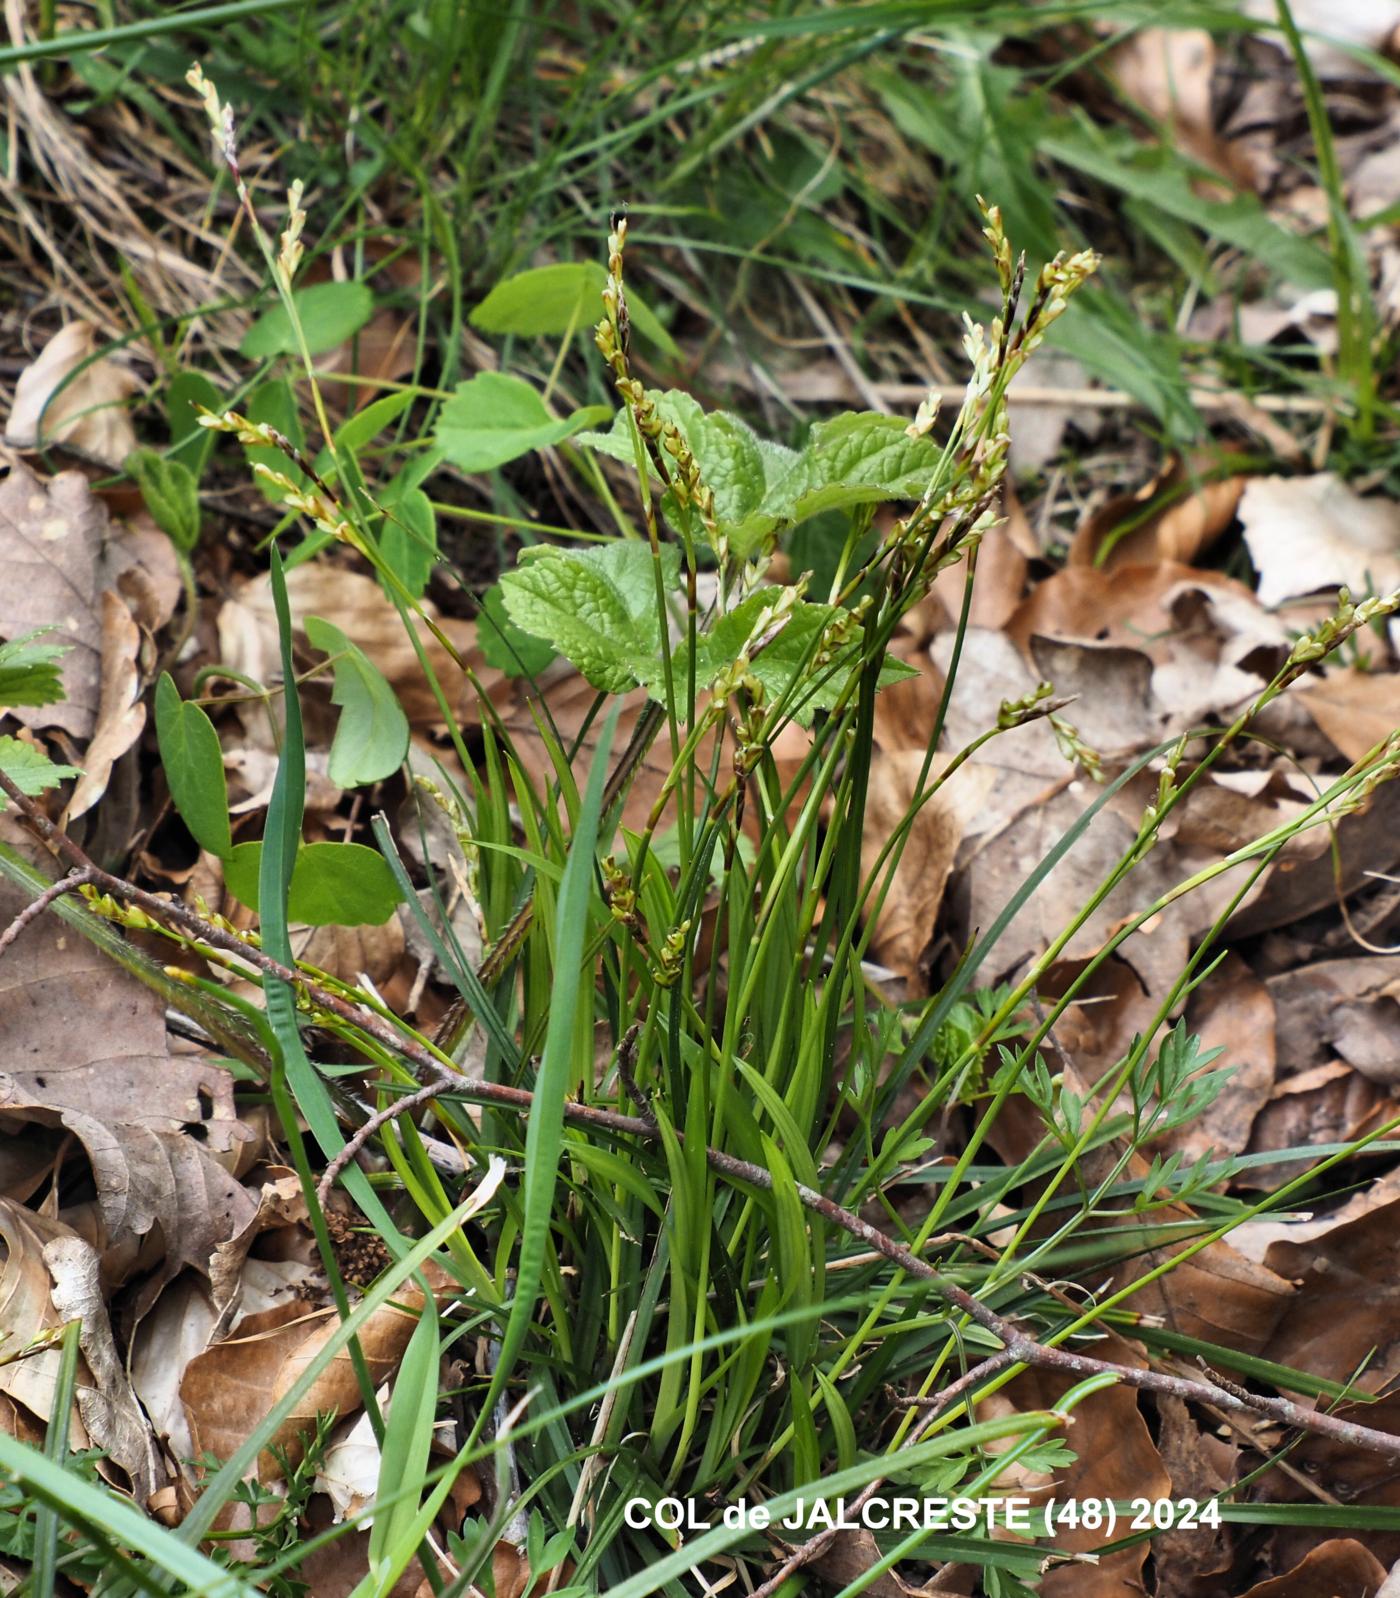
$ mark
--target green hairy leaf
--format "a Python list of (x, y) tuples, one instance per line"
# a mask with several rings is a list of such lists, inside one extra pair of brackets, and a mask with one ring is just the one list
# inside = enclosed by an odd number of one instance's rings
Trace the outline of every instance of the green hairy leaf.
[[(876, 413), (848, 413), (812, 426), (805, 447), (798, 453), (760, 439), (745, 423), (725, 412), (706, 413), (688, 394), (673, 391), (651, 394), (660, 415), (680, 428), (713, 495), (718, 529), (734, 555), (749, 555), (769, 538), (822, 512), (862, 504), (920, 498), (938, 468), (943, 449), (927, 437), (910, 438), (904, 420)], [(628, 413), (619, 411), (609, 432), (580, 434), (578, 442), (629, 464), (636, 461)]]
[(351, 788), (379, 781), (396, 771), (407, 753), (410, 727), (392, 688), (366, 655), (338, 628), (319, 617), (306, 617), (304, 627), (311, 644), (331, 656), (334, 669), (333, 702), (343, 709), (329, 755), (329, 776), (341, 788)]
[(190, 467), (177, 458), (163, 456), (155, 450), (144, 448), (130, 452), (124, 463), (124, 470), (138, 485), (147, 508), (158, 525), (182, 553), (189, 554), (199, 539), (201, 520), (196, 477)]
[[(589, 549), (534, 548), (523, 553), (520, 566), (500, 579), (507, 615), (522, 630), (546, 641), (571, 661), (601, 691), (620, 692), (659, 669), (661, 648), (652, 554), (645, 544), (621, 541)], [(679, 581), (679, 549), (667, 545), (662, 549), (663, 583), (669, 592)]]

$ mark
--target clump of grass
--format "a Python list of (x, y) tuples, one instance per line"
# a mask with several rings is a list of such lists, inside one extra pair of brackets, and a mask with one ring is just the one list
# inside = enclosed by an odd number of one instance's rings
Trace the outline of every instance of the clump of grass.
[[(862, 867), (877, 696), (902, 670), (887, 654), (897, 627), (943, 569), (963, 565), (970, 599), (980, 540), (996, 520), (1008, 461), (1008, 385), (1097, 267), (1091, 251), (1054, 256), (1027, 283), (994, 205), (983, 213), (1001, 301), (988, 326), (967, 323), (967, 397), (947, 425), (931, 398), (910, 421), (861, 413), (818, 426), (797, 453), (638, 377), (631, 354), (623, 221), (613, 226), (596, 345), (618, 406), (611, 431), (579, 435), (577, 445), (631, 466), (641, 525), (595, 547), (540, 546), (501, 583), (509, 626), (568, 658), (597, 691), (583, 743), (540, 721), (554, 780), (541, 786), (489, 708), (478, 744), (451, 727), (459, 769), (429, 787), (451, 818), (488, 941), (483, 964), (466, 963), (425, 915), (424, 933), (454, 977), (483, 1061), (478, 1075), (458, 1069), (452, 1036), (427, 1042), (357, 992), (357, 1010), (294, 964), (287, 930), (305, 764), (281, 555), (272, 553), (285, 709), (282, 753), (259, 858), (260, 949), (241, 948), (262, 974), (268, 1091), (302, 1182), (342, 1321), (311, 1367), (209, 1481), (177, 1533), (142, 1533), (88, 1484), (61, 1510), (80, 1537), (124, 1539), (139, 1553), (110, 1584), (238, 1593), (294, 1573), (302, 1553), (278, 1543), (215, 1582), (195, 1549), (314, 1376), (432, 1259), (459, 1284), (450, 1296), (419, 1287), (419, 1319), (387, 1420), (360, 1372), (384, 1458), (363, 1593), (384, 1592), (419, 1552), (446, 1592), (466, 1592), (510, 1519), (529, 1513), (532, 1568), (562, 1590), (641, 1596), (723, 1556), (763, 1583), (772, 1559), (753, 1529), (722, 1523), (675, 1548), (635, 1504), (763, 1502), (773, 1514), (896, 1479), (918, 1494), (977, 1496), (1014, 1464), (1052, 1470), (1070, 1458), (1063, 1423), (1106, 1382), (1175, 1391), (1172, 1378), (1105, 1365), (1078, 1344), (1139, 1290), (1294, 1189), (1246, 1206), (1222, 1201), (1153, 1272), (1081, 1311), (1047, 1285), (1087, 1242), (1100, 1265), (1134, 1256), (1159, 1236), (1154, 1212), (1217, 1185), (1221, 1163), (1133, 1165), (1155, 1136), (1206, 1109), (1221, 1081), (1185, 1030), (1161, 1031), (1214, 954), (1223, 912), (1143, 1033), (1090, 1100), (1077, 1096), (1041, 1053), (1053, 1023), (1112, 952), (1175, 897), (1232, 870), (1241, 888), (1296, 834), (1356, 807), (1400, 766), (1393, 738), (1291, 822), (1174, 888), (1119, 931), (1042, 1017), (1033, 1013), (1039, 981), (1078, 928), (1144, 858), (1191, 789), (1297, 675), (1400, 601), (1352, 606), (1297, 644), (1277, 675), (1229, 729), (1157, 749), (1113, 780), (933, 998), (904, 1004), (884, 995), (865, 961), (879, 908), (918, 815), (978, 747), (1043, 718), (1088, 777), (1105, 777), (1047, 685), (994, 711), (983, 734), (933, 775), (951, 675), (915, 794), (872, 869)], [(259, 474), (319, 546), (338, 541), (378, 574), (416, 644), (429, 622), (356, 447), (326, 417), (295, 294), (300, 204), (276, 249), (239, 191), (289, 322), (323, 433), (324, 456), (312, 461), (271, 424), (211, 408), (205, 426), (284, 457)], [(1156, 757), (1161, 777), (1134, 839), (1087, 902), (1015, 986), (979, 994), (973, 978), (1029, 892), (1123, 783)], [(845, 516), (844, 541), (825, 595), (764, 581), (776, 538), (824, 509)], [(341, 1282), (324, 1216), (325, 1189), (339, 1178), (395, 1261), (357, 1303)], [(295, 989), (380, 1073), (375, 1114), (358, 1130), (308, 1046)], [(450, 1464), (429, 1468), (440, 1355), (476, 1337), (488, 1354), (462, 1398), (473, 1423)], [(958, 1105), (970, 1109), (970, 1133), (913, 1228), (888, 1201), (892, 1185), (919, 1180), (931, 1124)], [(503, 1485), (495, 1512), (454, 1532), (443, 1555), (426, 1541), (457, 1472), (496, 1460)], [(974, 1407), (1030, 1363), (1077, 1379), (1053, 1408), (977, 1421)], [(987, 1179), (974, 1163), (1013, 1098), (1039, 1118), (1032, 1152)], [(983, 1536), (974, 1549), (994, 1591), (1023, 1592), (1041, 1554)], [(884, 1560), (970, 1557), (936, 1524), (890, 1540)], [(462, 1152), (471, 1194), (459, 1201), (425, 1142), (427, 1107)], [(1325, 1428), (1296, 1405), (1201, 1384), (1210, 1401)], [(49, 1504), (53, 1464), (0, 1439), (3, 1462)], [(665, 769), (639, 829), (620, 818), (653, 744)], [(228, 946), (227, 928), (186, 916), (181, 934), (209, 953)], [(210, 86), (198, 82), (236, 182), (233, 129)], [(798, 771), (784, 770), (774, 746), (794, 723), (809, 735)], [(373, 1133), (388, 1165), (373, 1178), (350, 1157)], [(647, 703), (620, 746), (620, 701), (638, 687)], [(386, 824), (374, 833), (401, 885), (412, 887)], [(1105, 1156), (1089, 1190), (1061, 1209), (1094, 1152)], [(116, 920), (150, 915), (117, 897), (102, 906)], [(905, 507), (872, 539), (876, 505)], [(829, 1157), (840, 1119), (859, 1130)]]

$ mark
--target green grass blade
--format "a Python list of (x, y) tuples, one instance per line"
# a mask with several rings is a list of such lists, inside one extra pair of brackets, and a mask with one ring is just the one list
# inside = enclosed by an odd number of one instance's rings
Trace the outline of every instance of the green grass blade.
[(527, 1333), (543, 1273), (563, 1139), (563, 1108), (572, 1061), (576, 1016), (583, 986), (591, 1003), (592, 977), (584, 958), (588, 904), (608, 760), (620, 709), (617, 703), (602, 728), (562, 880), (555, 921), (553, 996), (526, 1139), (524, 1208), (514, 1296), (490, 1390), (480, 1412), (487, 1417), (504, 1388)]

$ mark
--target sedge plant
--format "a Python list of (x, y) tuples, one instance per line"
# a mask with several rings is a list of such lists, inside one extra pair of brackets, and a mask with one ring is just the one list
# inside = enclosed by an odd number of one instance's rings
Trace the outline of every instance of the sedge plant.
[[(932, 398), (909, 420), (855, 412), (815, 425), (799, 449), (760, 438), (741, 419), (643, 384), (631, 365), (625, 219), (613, 223), (596, 345), (618, 403), (608, 428), (573, 427), (569, 457), (584, 480), (632, 481), (637, 510), (610, 540), (526, 549), (479, 625), (503, 658), (565, 657), (596, 694), (580, 733), (556, 728), (543, 695), (531, 701), (547, 778), (483, 697), (480, 729), (460, 728), (430, 659), (411, 525), (372, 487), (354, 436), (329, 426), (304, 337), (299, 353), (326, 447), (312, 460), (272, 424), (207, 407), (204, 427), (282, 457), (259, 475), (307, 531), (295, 561), (339, 544), (374, 571), (401, 617), (448, 722), (455, 762), (414, 781), (424, 821), (445, 819), (485, 956), (473, 960), (426, 908), (388, 823), (375, 822), (376, 868), (337, 845), (309, 868), (300, 835), (304, 753), (282, 557), (272, 554), (283, 677), (254, 688), (280, 703), (281, 763), (253, 872), (213, 821), (199, 708), (167, 693), (162, 750), (185, 822), (216, 832), (237, 880), (255, 880), (261, 936), (241, 938), (213, 915), (162, 928), (210, 959), (238, 963), (264, 991), (222, 1031), (278, 1111), (320, 1238), (343, 1323), (302, 1378), (202, 1488), (182, 1526), (135, 1541), (116, 1512), (106, 1533), (86, 1488), (72, 1530), (128, 1541), (104, 1591), (245, 1591), (294, 1578), (301, 1552), (280, 1528), (251, 1563), (212, 1547), (228, 1582), (194, 1587), (194, 1561), (249, 1466), (327, 1360), (349, 1348), (372, 1308), (417, 1289), (421, 1318), (386, 1419), (363, 1381), (384, 1459), (361, 1595), (387, 1593), (416, 1554), (444, 1594), (484, 1584), (499, 1537), (526, 1551), (536, 1591), (692, 1592), (736, 1562), (756, 1586), (774, 1567), (769, 1539), (721, 1512), (740, 1499), (780, 1517), (889, 1484), (922, 1496), (993, 1492), (1010, 1466), (1053, 1471), (1073, 1459), (1072, 1410), (1123, 1372), (1081, 1369), (1055, 1408), (979, 1418), (974, 1407), (1029, 1360), (1084, 1347), (1108, 1328), (1153, 1334), (1134, 1319), (1132, 1294), (1355, 1150), (1332, 1150), (1309, 1176), (1250, 1206), (1223, 1195), (1229, 1162), (1154, 1159), (1152, 1140), (1209, 1108), (1222, 1070), (1174, 1018), (1217, 955), (1222, 912), (1141, 1036), (1093, 1095), (1046, 1063), (1049, 1030), (1097, 965), (1177, 896), (1229, 872), (1240, 894), (1292, 836), (1354, 810), (1400, 766), (1400, 738), (1383, 742), (1284, 827), (1240, 849), (1133, 917), (1046, 1012), (1037, 986), (1077, 929), (1158, 844), (1165, 821), (1271, 698), (1400, 599), (1351, 604), (1296, 645), (1276, 676), (1231, 726), (1174, 740), (1121, 772), (1103, 772), (1048, 684), (997, 708), (974, 743), (935, 761), (949, 687), (909, 807), (868, 864), (868, 805), (879, 694), (909, 671), (888, 653), (898, 625), (945, 569), (962, 566), (970, 603), (979, 541), (996, 520), (1008, 454), (1007, 388), (1097, 265), (1090, 251), (1056, 257), (1027, 284), (994, 205), (984, 211), (1001, 304), (987, 327), (966, 324), (966, 398), (946, 423)], [(868, 957), (877, 918), (920, 812), (981, 746), (1041, 719), (1100, 793), (928, 1001), (893, 999)], [(296, 967), (287, 934), (299, 873), (323, 873), (401, 898), (459, 991), (452, 1025), (420, 1035), (367, 992)], [(1015, 985), (977, 985), (1006, 924), (1117, 791), (1151, 765), (1159, 780), (1136, 837), (1083, 907)], [(971, 1561), (995, 1594), (1032, 1591), (1050, 1539), (1007, 1541), (937, 1523), (888, 1534), (862, 1584), (896, 1561)], [(394, 1261), (358, 1301), (337, 1277), (322, 1214), (329, 1185), (341, 1185)], [(844, 538), (819, 591), (808, 573), (775, 582), (774, 553), (789, 532), (825, 512), (842, 518)], [(1089, 1265), (1098, 1273), (1167, 1243), (1159, 1263), (1129, 1287), (1079, 1306), (1046, 1282)], [(447, 1462), (430, 1456), (440, 1360), (474, 1350), (457, 1404), (469, 1418)], [(453, 1479), (470, 1464), (497, 1481), (490, 1510), (437, 1534)], [(1019, 1163), (986, 1157), (996, 1119), (1014, 1097), (1042, 1132)], [(286, 235), (264, 252), (292, 328), (302, 222), (296, 195)], [(1262, 1382), (1337, 1399), (1343, 1389), (1205, 1345), (1193, 1350)], [(311, 1021), (379, 1071), (363, 1099), (320, 1060)], [(39, 1529), (53, 1543), (52, 1463), (2, 1441), (6, 1463), (46, 1507)], [(324, 635), (345, 701), (379, 692), (346, 639)], [(931, 1131), (955, 1114), (966, 1129), (953, 1164), (930, 1170)], [(107, 921), (163, 925), (120, 893), (93, 894)], [(708, 1509), (709, 1530), (667, 1526), (662, 1506), (677, 1498)], [(230, 119), (200, 80), (224, 152), (238, 173)], [(905, 1263), (867, 1244), (872, 1212)], [(430, 1259), (457, 1285), (446, 1293), (421, 1274)], [(205, 985), (184, 981), (191, 1001), (227, 1006)]]

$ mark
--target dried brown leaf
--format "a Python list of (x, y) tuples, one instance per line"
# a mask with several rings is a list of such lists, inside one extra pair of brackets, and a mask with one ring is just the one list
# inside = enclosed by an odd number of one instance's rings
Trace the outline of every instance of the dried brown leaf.
[[(1208, 454), (1185, 462), (1174, 459), (1162, 473), (1134, 494), (1116, 497), (1090, 512), (1077, 529), (1070, 546), (1069, 566), (1113, 570), (1128, 566), (1169, 562), (1187, 565), (1213, 545), (1233, 521), (1246, 481), (1240, 476), (1196, 483), (1196, 476), (1207, 471), (1214, 462)], [(1162, 504), (1144, 517), (1145, 506), (1160, 498)], [(1116, 536), (1124, 525), (1129, 529)]]
[(53, 640), (73, 646), (60, 665), (67, 699), (54, 705), (25, 709), (19, 718), (34, 729), (58, 728), (85, 745), (103, 722), (105, 678), (120, 674), (121, 679), (109, 692), (107, 715), (112, 758), (129, 746), (134, 667), (140, 645), (140, 628), (120, 621), (112, 607), (126, 587), (140, 615), (157, 627), (170, 615), (165, 603), (176, 561), (168, 538), (114, 526), (80, 473), (62, 473), (46, 484), (17, 464), (0, 486), (0, 567), (7, 579), (0, 586), (0, 637), (9, 638), (41, 627), (54, 626)]
[(1257, 576), (1260, 603), (1272, 607), (1294, 597), (1347, 586), (1355, 598), (1370, 592), (1387, 593), (1400, 586), (1400, 508), (1388, 499), (1360, 496), (1332, 472), (1302, 477), (1262, 477), (1249, 479), (1237, 510)]
[(97, 329), (84, 321), (72, 321), (55, 334), (20, 375), (16, 385), (14, 404), (5, 429), (5, 442), (23, 450), (64, 441), (110, 465), (119, 466), (138, 443), (125, 403), (139, 386), (132, 374), (106, 355), (92, 359), (102, 339)]
[(1357, 762), (1400, 726), (1400, 680), (1392, 673), (1370, 673), (1349, 668), (1329, 670), (1323, 678), (1312, 677), (1296, 696), (1325, 735), (1348, 761)]
[(1256, 1583), (1241, 1598), (1339, 1598), (1343, 1595), (1375, 1595), (1386, 1578), (1386, 1569), (1362, 1542), (1349, 1538), (1333, 1538), (1311, 1550), (1300, 1563), (1284, 1574)]

